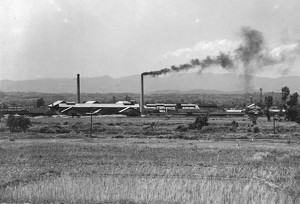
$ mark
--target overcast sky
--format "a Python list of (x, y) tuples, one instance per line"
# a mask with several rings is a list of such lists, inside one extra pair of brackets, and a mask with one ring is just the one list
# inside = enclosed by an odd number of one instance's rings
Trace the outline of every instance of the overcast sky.
[[(221, 51), (233, 51), (241, 41), (239, 33), (242, 26), (248, 26), (262, 32), (269, 48), (274, 50), (299, 45), (300, 35), (300, 0), (153, 0), (0, 0), (0, 79), (18, 80), (56, 77), (65, 78), (75, 78), (78, 72), (84, 77), (90, 77), (108, 75), (116, 78), (148, 71), (156, 70), (187, 62), (191, 59), (217, 54)], [(277, 69), (285, 69), (289, 65), (288, 75), (300, 75), (300, 64), (298, 59), (290, 63), (267, 68), (259, 74), (275, 76)], [(213, 71), (220, 71), (219, 67), (213, 67)]]

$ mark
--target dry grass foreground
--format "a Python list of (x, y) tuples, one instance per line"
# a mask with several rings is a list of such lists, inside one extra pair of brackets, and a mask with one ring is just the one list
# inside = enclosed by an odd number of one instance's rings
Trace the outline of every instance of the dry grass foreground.
[(17, 139), (16, 141), (0, 140), (0, 202), (19, 203), (122, 203), (209, 203), (299, 203), (300, 179), (299, 163), (300, 151), (298, 143), (269, 142), (256, 140), (252, 142), (246, 141), (217, 141), (166, 139), (138, 139), (134, 138), (110, 139), (95, 139)]

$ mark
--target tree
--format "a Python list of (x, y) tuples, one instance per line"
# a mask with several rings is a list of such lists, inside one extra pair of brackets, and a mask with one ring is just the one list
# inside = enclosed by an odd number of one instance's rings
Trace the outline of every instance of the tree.
[(125, 101), (131, 101), (131, 97), (126, 94), (125, 99)]
[(114, 95), (112, 98), (112, 102), (115, 103), (116, 103), (116, 97)]
[(208, 115), (209, 117), (208, 112), (206, 115), (202, 116), (203, 115), (198, 115), (195, 121), (193, 122), (195, 123), (189, 124), (189, 128), (192, 129), (200, 129), (198, 130), (202, 129), (203, 126), (208, 126)]
[(284, 86), (281, 90), (282, 94), (282, 97), (283, 107), (287, 106), (285, 105), (287, 104), (285, 104), (288, 97), (290, 93), (290, 91), (288, 87), (286, 86)]
[(296, 120), (298, 115), (298, 110), (297, 112), (296, 106), (298, 102), (298, 94), (296, 91), (295, 93), (291, 95), (289, 101), (287, 103), (287, 110), (286, 115), (287, 119), (291, 121), (295, 121)]
[(298, 93), (296, 92), (290, 96), (290, 99), (287, 103), (287, 104), (289, 107), (293, 107), (297, 105), (298, 101)]
[(10, 132), (14, 132), (20, 130), (22, 130), (24, 132), (28, 129), (31, 124), (31, 123), (30, 119), (23, 116), (19, 116), (9, 115), (7, 121), (6, 120), (6, 125), (10, 128)]
[(269, 122), (270, 120), (270, 111), (269, 110), (270, 108), (273, 104), (273, 97), (272, 96), (269, 96), (265, 97), (266, 112), (266, 115)]
[(44, 99), (43, 98), (39, 98), (36, 102), (36, 106), (39, 108), (40, 107), (44, 107), (45, 103)]

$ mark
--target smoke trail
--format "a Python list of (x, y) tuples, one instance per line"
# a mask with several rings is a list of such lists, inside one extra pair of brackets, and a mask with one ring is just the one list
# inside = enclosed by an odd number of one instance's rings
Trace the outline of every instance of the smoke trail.
[(154, 77), (155, 76), (161, 75), (162, 74), (166, 74), (171, 71), (170, 69), (166, 68), (159, 70), (156, 71), (144, 72), (143, 71), (142, 75), (150, 75)]
[(229, 54), (227, 54), (220, 52), (221, 53), (217, 56), (212, 58), (213, 57), (208, 56), (204, 59), (200, 61), (199, 59), (193, 59), (188, 63), (177, 66), (174, 65), (169, 68), (165, 68), (160, 70), (147, 72), (142, 73), (142, 75), (150, 75), (154, 77), (162, 74), (166, 74), (171, 72), (175, 72), (186, 71), (190, 69), (197, 68), (199, 68), (199, 72), (201, 72), (206, 68), (210, 67), (211, 66), (220, 66), (227, 69), (232, 68), (233, 68), (234, 64), (232, 59)]

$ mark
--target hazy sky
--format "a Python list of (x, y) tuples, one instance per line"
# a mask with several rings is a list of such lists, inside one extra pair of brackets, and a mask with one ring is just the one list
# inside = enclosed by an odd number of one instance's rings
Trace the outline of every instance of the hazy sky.
[[(249, 26), (263, 33), (269, 49), (275, 53), (282, 49), (289, 50), (299, 46), (300, 34), (300, 0), (294, 0), (137, 0), (0, 0), (0, 79), (6, 79), (17, 80), (58, 77), (62, 78), (75, 78), (78, 72), (84, 77), (89, 77), (107, 75), (118, 77), (136, 74), (146, 71), (156, 70), (187, 62), (192, 58), (200, 58), (210, 55), (218, 54), (220, 50), (225, 52), (235, 50), (241, 41), (239, 33), (242, 26)], [(296, 59), (288, 63), (265, 68), (261, 74), (275, 76), (283, 70), (291, 69), (284, 74), (295, 75), (300, 75), (300, 61)], [(220, 71), (219, 67), (213, 67), (213, 71)]]

